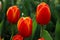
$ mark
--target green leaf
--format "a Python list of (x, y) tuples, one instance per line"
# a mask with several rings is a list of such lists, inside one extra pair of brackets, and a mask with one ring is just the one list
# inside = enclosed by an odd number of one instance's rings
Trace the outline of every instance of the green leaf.
[(58, 18), (60, 18), (60, 4), (58, 4), (57, 6), (56, 4), (55, 10), (57, 11), (55, 11), (57, 19)]
[(56, 9), (59, 13), (60, 11), (60, 4), (56, 5)]
[(34, 18), (33, 23), (32, 34), (32, 39), (33, 39), (35, 32), (37, 28), (37, 24), (35, 19)]
[(2, 20), (0, 24), (0, 36), (1, 34), (2, 28), (4, 20)]
[(43, 30), (42, 35), (42, 37), (46, 40), (53, 40), (49, 33), (47, 32), (49, 31)]
[(55, 40), (60, 40), (60, 20), (58, 18), (56, 25), (55, 36)]
[(2, 0), (3, 4), (2, 2), (2, 9), (5, 13), (6, 7), (6, 0)]

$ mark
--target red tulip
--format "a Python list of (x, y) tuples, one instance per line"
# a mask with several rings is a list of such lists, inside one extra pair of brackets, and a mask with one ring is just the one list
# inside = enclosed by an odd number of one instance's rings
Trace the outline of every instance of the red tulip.
[(36, 19), (37, 23), (42, 24), (40, 25), (45, 25), (49, 23), (51, 16), (50, 9), (48, 5), (49, 4), (47, 4), (44, 2), (40, 3), (37, 7), (36, 14)]
[(7, 12), (6, 16), (7, 14), (7, 20), (11, 23), (17, 23), (18, 20), (20, 16), (20, 11), (18, 7), (16, 6), (12, 6), (8, 8)]
[(44, 40), (44, 38), (40, 38), (37, 40)]
[(23, 37), (21, 35), (17, 34), (13, 36), (12, 39), (13, 40), (23, 40)]
[(32, 19), (29, 17), (21, 17), (19, 20), (17, 25), (18, 31), (23, 37), (29, 37), (32, 33)]

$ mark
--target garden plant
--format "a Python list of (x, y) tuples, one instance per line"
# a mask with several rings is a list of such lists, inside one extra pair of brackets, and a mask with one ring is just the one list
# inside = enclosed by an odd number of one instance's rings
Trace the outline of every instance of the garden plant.
[(0, 40), (60, 40), (60, 0), (0, 0)]

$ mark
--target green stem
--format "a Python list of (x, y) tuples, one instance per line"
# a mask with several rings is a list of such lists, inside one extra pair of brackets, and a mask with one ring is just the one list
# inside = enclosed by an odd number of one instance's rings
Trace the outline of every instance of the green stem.
[(14, 33), (14, 28), (12, 27), (14, 27), (11, 23), (11, 28), (12, 26), (11, 31), (12, 34), (10, 40), (12, 40), (12, 37)]
[(40, 37), (42, 37), (43, 27), (43, 25), (41, 25), (40, 33)]

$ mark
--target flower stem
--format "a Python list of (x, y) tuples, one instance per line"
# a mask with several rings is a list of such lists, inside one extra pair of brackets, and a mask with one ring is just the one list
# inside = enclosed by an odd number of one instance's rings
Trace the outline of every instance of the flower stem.
[(10, 40), (12, 40), (12, 37), (14, 32), (14, 28), (12, 27), (14, 27), (11, 23), (11, 28), (12, 26), (11, 31), (12, 34)]
[(41, 25), (40, 33), (40, 37), (42, 37), (43, 29), (43, 25)]

